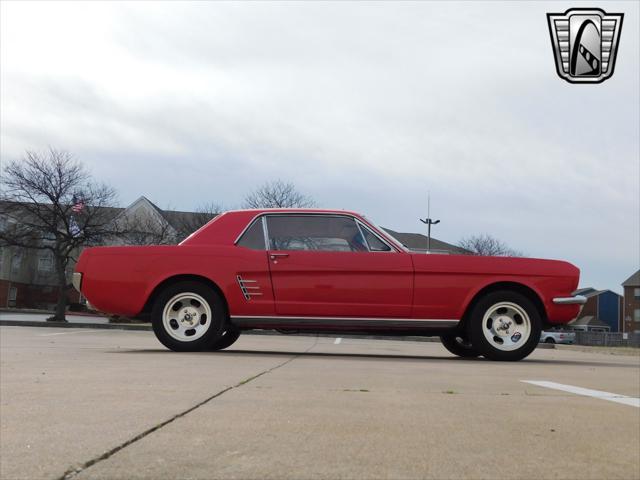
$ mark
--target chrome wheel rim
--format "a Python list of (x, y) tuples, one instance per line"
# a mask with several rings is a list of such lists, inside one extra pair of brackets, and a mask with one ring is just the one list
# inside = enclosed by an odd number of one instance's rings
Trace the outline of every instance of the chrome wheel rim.
[(502, 351), (513, 351), (518, 349), (525, 345), (531, 334), (531, 321), (526, 311), (520, 306), (514, 303), (508, 302), (500, 302), (489, 308), (483, 317), (482, 330), (485, 337), (492, 347)]
[(200, 338), (209, 330), (212, 320), (212, 314), (208, 302), (198, 294), (190, 292), (186, 292), (173, 296), (166, 304), (162, 315), (163, 326), (166, 332), (173, 338), (182, 342), (191, 342)]

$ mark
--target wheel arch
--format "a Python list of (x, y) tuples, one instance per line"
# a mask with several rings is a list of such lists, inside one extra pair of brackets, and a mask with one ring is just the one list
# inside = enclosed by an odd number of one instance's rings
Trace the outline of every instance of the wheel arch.
[(503, 290), (512, 291), (519, 293), (531, 300), (540, 315), (543, 325), (548, 324), (548, 320), (547, 313), (540, 295), (532, 288), (522, 283), (511, 281), (500, 281), (485, 286), (475, 293), (465, 308), (460, 327), (465, 328), (471, 313), (474, 307), (481, 298), (490, 293)]
[(192, 281), (201, 283), (213, 289), (219, 295), (223, 302), (227, 313), (229, 312), (229, 306), (223, 291), (215, 282), (208, 278), (197, 274), (177, 274), (166, 278), (157, 284), (150, 293), (146, 301), (142, 310), (138, 316), (147, 319), (150, 315), (154, 303), (158, 295), (166, 288), (170, 285), (183, 281)]

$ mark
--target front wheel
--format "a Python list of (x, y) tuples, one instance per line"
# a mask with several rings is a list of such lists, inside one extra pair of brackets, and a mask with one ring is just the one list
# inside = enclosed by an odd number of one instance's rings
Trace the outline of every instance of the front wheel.
[(549, 337), (545, 339), (544, 343), (550, 344), (554, 344), (556, 343), (554, 339), (551, 337)]
[(154, 303), (151, 315), (152, 324), (154, 332), (159, 341), (168, 348), (175, 351), (196, 351), (205, 350), (223, 336), (227, 315), (224, 303), (217, 293), (202, 283), (190, 281), (185, 281), (170, 285), (161, 292)]
[(440, 338), (443, 345), (449, 352), (460, 357), (467, 358), (479, 357), (480, 352), (476, 350), (468, 340), (458, 335), (442, 335)]
[(488, 294), (479, 300), (472, 310), (469, 325), (469, 333), (472, 344), (484, 357), (492, 360), (509, 361), (516, 361), (525, 358), (536, 348), (542, 331), (540, 314), (531, 300), (518, 292), (510, 291), (497, 291)]

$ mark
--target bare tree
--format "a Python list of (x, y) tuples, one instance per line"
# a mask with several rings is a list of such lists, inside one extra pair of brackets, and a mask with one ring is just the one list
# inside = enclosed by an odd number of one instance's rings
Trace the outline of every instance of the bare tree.
[(297, 191), (293, 183), (280, 180), (275, 180), (264, 184), (254, 191), (246, 196), (243, 204), (244, 208), (303, 208), (316, 206), (316, 202), (311, 198)]
[(491, 256), (500, 256), (521, 257), (525, 255), (522, 252), (511, 248), (505, 243), (487, 234), (483, 234), (481, 235), (465, 237), (458, 244), (458, 246), (474, 255)]
[(94, 182), (82, 164), (75, 160), (70, 153), (53, 149), (43, 153), (27, 152), (22, 160), (10, 162), (6, 167), (0, 180), (0, 214), (8, 219), (8, 225), (0, 231), (0, 245), (14, 246), (28, 249), (47, 250), (53, 254), (58, 287), (58, 298), (54, 316), (48, 320), (65, 321), (66, 292), (68, 285), (66, 271), (73, 254), (82, 246), (99, 243), (104, 237), (113, 233), (109, 227), (114, 214), (111, 208), (116, 200), (115, 191), (107, 185)]

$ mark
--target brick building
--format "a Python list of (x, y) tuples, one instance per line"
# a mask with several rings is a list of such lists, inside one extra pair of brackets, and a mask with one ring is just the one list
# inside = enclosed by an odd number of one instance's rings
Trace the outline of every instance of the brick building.
[(623, 311), (623, 331), (627, 333), (640, 333), (640, 270), (638, 270), (626, 280), (622, 284), (624, 290)]

